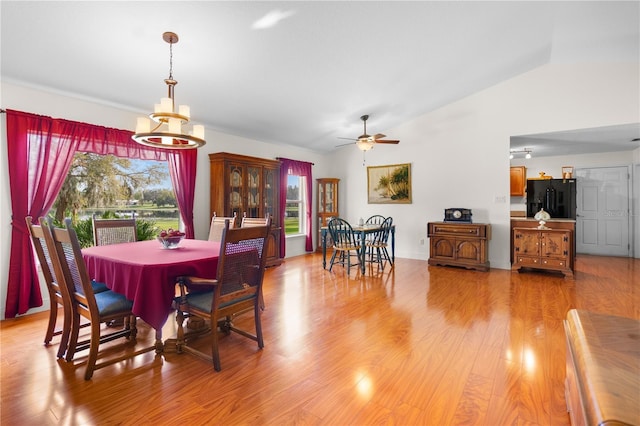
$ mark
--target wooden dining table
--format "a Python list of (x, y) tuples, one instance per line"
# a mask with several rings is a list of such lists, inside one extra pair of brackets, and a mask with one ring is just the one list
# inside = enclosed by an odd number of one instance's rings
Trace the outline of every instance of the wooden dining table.
[[(381, 224), (365, 224), (363, 225), (352, 226), (353, 231), (359, 234), (359, 241), (365, 241), (366, 235), (374, 233), (381, 229)], [(327, 236), (329, 233), (328, 227), (321, 227), (321, 238), (323, 261), (323, 268), (326, 269)], [(393, 265), (395, 260), (395, 225), (392, 225), (390, 229), (391, 241), (391, 265)], [(366, 269), (364, 260), (366, 247), (364, 243), (361, 245), (359, 256), (361, 272), (364, 274)]]
[(91, 278), (104, 283), (112, 290), (123, 295), (133, 302), (132, 312), (156, 330), (156, 351), (161, 352), (163, 347), (162, 340), (162, 328), (172, 310), (172, 302), (175, 296), (176, 278), (182, 275), (188, 275), (215, 279), (220, 249), (220, 242), (187, 239), (183, 239), (177, 249), (164, 249), (160, 243), (155, 240), (90, 247), (82, 250), (88, 273)]

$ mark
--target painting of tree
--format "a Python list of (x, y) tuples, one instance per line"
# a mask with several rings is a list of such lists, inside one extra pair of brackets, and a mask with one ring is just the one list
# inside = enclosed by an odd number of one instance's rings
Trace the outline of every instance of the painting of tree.
[(410, 163), (405, 164), (400, 164), (384, 166), (371, 166), (367, 167), (368, 181), (368, 204), (375, 204), (402, 203), (411, 203), (411, 172)]

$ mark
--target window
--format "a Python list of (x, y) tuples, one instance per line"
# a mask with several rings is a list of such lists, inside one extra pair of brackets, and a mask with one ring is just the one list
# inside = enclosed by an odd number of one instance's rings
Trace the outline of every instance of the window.
[(306, 192), (305, 177), (294, 175), (288, 175), (285, 215), (285, 222), (284, 224), (286, 236), (306, 234), (306, 212), (308, 207), (305, 202), (306, 198)]
[(66, 217), (73, 217), (76, 229), (82, 248), (93, 245), (91, 222), (93, 215), (105, 218), (128, 217), (135, 216), (138, 221), (138, 240), (153, 239), (160, 229), (180, 229), (180, 216), (176, 198), (173, 191), (167, 162), (163, 161), (130, 159), (84, 152), (76, 152), (65, 181), (51, 210), (51, 214), (59, 223)]

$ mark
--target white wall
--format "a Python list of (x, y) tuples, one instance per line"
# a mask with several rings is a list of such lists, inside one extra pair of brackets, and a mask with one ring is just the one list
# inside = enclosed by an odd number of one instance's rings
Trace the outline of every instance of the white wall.
[[(313, 177), (340, 177), (340, 214), (351, 221), (377, 213), (393, 217), (397, 228), (396, 256), (417, 259), (428, 259), (427, 221), (441, 221), (446, 207), (465, 207), (473, 209), (473, 221), (491, 223), (493, 232), (489, 254), (491, 267), (509, 269), (509, 148), (511, 136), (614, 125), (636, 122), (640, 114), (638, 64), (566, 64), (544, 66), (426, 114), (392, 129), (375, 129), (401, 141), (399, 145), (378, 147), (366, 153), (366, 165), (381, 165), (408, 163), (412, 165), (413, 203), (400, 205), (368, 205), (366, 196), (367, 186), (366, 167), (362, 166), (362, 151), (346, 146), (325, 156), (311, 151), (240, 138), (207, 129), (207, 145), (199, 151), (198, 170), (194, 216), (197, 237), (205, 238), (209, 223), (208, 152), (225, 151), (270, 158), (285, 157), (314, 162)], [(118, 128), (133, 128), (139, 113), (19, 87), (2, 82), (2, 107)], [(2, 161), (3, 188), (0, 215), (3, 235), (10, 235), (11, 225), (7, 163)], [(0, 313), (4, 316), (10, 239), (4, 238), (0, 243), (2, 254), (0, 261)], [(6, 132), (2, 131), (0, 152), (6, 158)], [(634, 153), (634, 166), (639, 163), (640, 154)], [(288, 250), (288, 255), (304, 251)], [(414, 96), (429, 96), (417, 92)]]
[[(450, 207), (472, 208), (474, 222), (491, 223), (492, 229), (489, 256), (492, 267), (509, 269), (510, 202), (508, 154), (511, 136), (622, 124), (637, 122), (640, 115), (638, 64), (564, 64), (543, 66), (449, 105), (392, 129), (375, 129), (402, 142), (394, 146), (378, 146), (366, 153), (366, 165), (412, 164), (413, 203), (408, 205), (368, 205), (366, 195), (366, 167), (362, 167), (362, 153), (348, 147), (339, 149), (333, 157), (332, 165), (335, 176), (341, 179), (341, 214), (351, 221), (377, 213), (393, 216), (397, 229), (397, 257), (428, 259), (427, 222), (443, 220), (443, 209)], [(429, 96), (417, 92), (414, 96)]]

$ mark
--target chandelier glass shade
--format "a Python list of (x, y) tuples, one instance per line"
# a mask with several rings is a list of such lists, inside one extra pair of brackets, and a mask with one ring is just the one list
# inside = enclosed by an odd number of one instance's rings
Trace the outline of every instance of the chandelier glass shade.
[(194, 125), (189, 133), (185, 132), (183, 128), (190, 120), (190, 107), (186, 105), (180, 105), (176, 111), (174, 89), (178, 82), (172, 78), (172, 45), (178, 42), (178, 36), (171, 32), (165, 32), (162, 37), (170, 46), (170, 66), (169, 77), (164, 80), (168, 89), (168, 96), (161, 99), (159, 104), (155, 104), (154, 111), (147, 117), (138, 117), (135, 133), (131, 139), (143, 145), (165, 149), (188, 149), (199, 148), (205, 144), (204, 135), (204, 125)]

